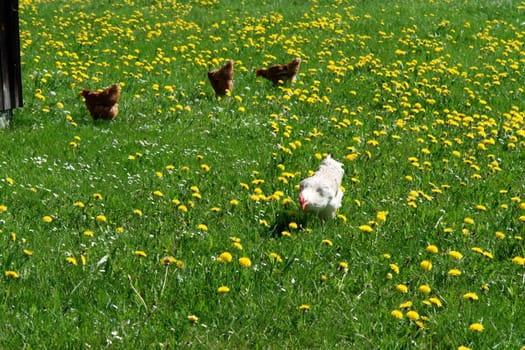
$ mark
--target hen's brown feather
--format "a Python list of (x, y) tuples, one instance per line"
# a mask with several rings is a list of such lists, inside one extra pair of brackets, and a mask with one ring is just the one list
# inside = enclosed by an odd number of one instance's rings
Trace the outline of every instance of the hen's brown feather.
[(211, 84), (217, 96), (221, 96), (226, 94), (226, 90), (233, 91), (233, 79), (234, 73), (233, 64), (233, 60), (229, 60), (220, 68), (212, 71), (208, 71), (208, 77)]
[(256, 69), (256, 75), (267, 79), (273, 82), (274, 86), (280, 83), (284, 83), (288, 81), (294, 81), (299, 70), (301, 62), (301, 58), (296, 58), (287, 64), (283, 65), (278, 64), (265, 69)]
[(103, 119), (111, 120), (116, 118), (118, 113), (118, 102), (121, 91), (120, 84), (115, 84), (110, 87), (102, 91), (96, 91), (82, 90), (81, 94), (85, 100), (85, 104), (91, 115), (95, 120), (100, 118)]

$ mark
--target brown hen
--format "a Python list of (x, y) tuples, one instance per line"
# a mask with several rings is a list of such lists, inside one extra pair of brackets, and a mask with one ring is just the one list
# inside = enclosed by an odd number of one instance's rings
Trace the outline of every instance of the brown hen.
[(113, 120), (117, 117), (118, 111), (118, 102), (120, 95), (121, 89), (119, 84), (115, 84), (110, 87), (102, 91), (96, 91), (82, 90), (81, 95), (84, 97), (86, 106), (94, 120), (99, 119)]
[(233, 79), (234, 73), (233, 64), (233, 60), (229, 60), (221, 68), (212, 71), (208, 71), (208, 77), (213, 88), (217, 96), (222, 96), (226, 94), (226, 90), (233, 91)]
[(256, 69), (256, 75), (267, 79), (273, 82), (274, 86), (275, 85), (289, 81), (293, 82), (296, 78), (296, 76), (299, 70), (301, 62), (301, 58), (296, 58), (287, 64), (283, 65), (278, 64), (265, 69)]

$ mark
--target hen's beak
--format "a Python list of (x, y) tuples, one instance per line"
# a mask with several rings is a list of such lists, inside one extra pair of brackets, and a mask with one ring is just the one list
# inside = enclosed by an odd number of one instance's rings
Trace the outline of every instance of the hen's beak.
[(303, 211), (307, 208), (308, 203), (303, 196), (302, 192), (300, 192), (299, 195), (299, 200), (301, 207)]

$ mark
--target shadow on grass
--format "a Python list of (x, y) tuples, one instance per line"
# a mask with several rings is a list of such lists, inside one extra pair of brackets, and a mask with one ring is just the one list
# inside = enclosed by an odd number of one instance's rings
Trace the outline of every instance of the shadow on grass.
[(291, 210), (286, 211), (282, 211), (277, 213), (274, 221), (270, 225), (267, 232), (270, 236), (280, 237), (283, 231), (289, 231), (292, 229), (290, 224), (296, 224), (299, 230), (306, 228), (307, 217), (304, 213)]

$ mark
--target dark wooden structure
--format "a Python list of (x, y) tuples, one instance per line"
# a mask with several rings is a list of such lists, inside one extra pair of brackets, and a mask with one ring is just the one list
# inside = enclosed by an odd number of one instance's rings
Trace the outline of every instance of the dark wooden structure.
[(12, 113), (11, 110), (18, 107), (22, 107), (23, 103), (22, 96), (21, 68), (20, 57), (20, 41), (18, 11), (18, 0), (0, 0), (0, 114), (6, 112), (8, 116)]

